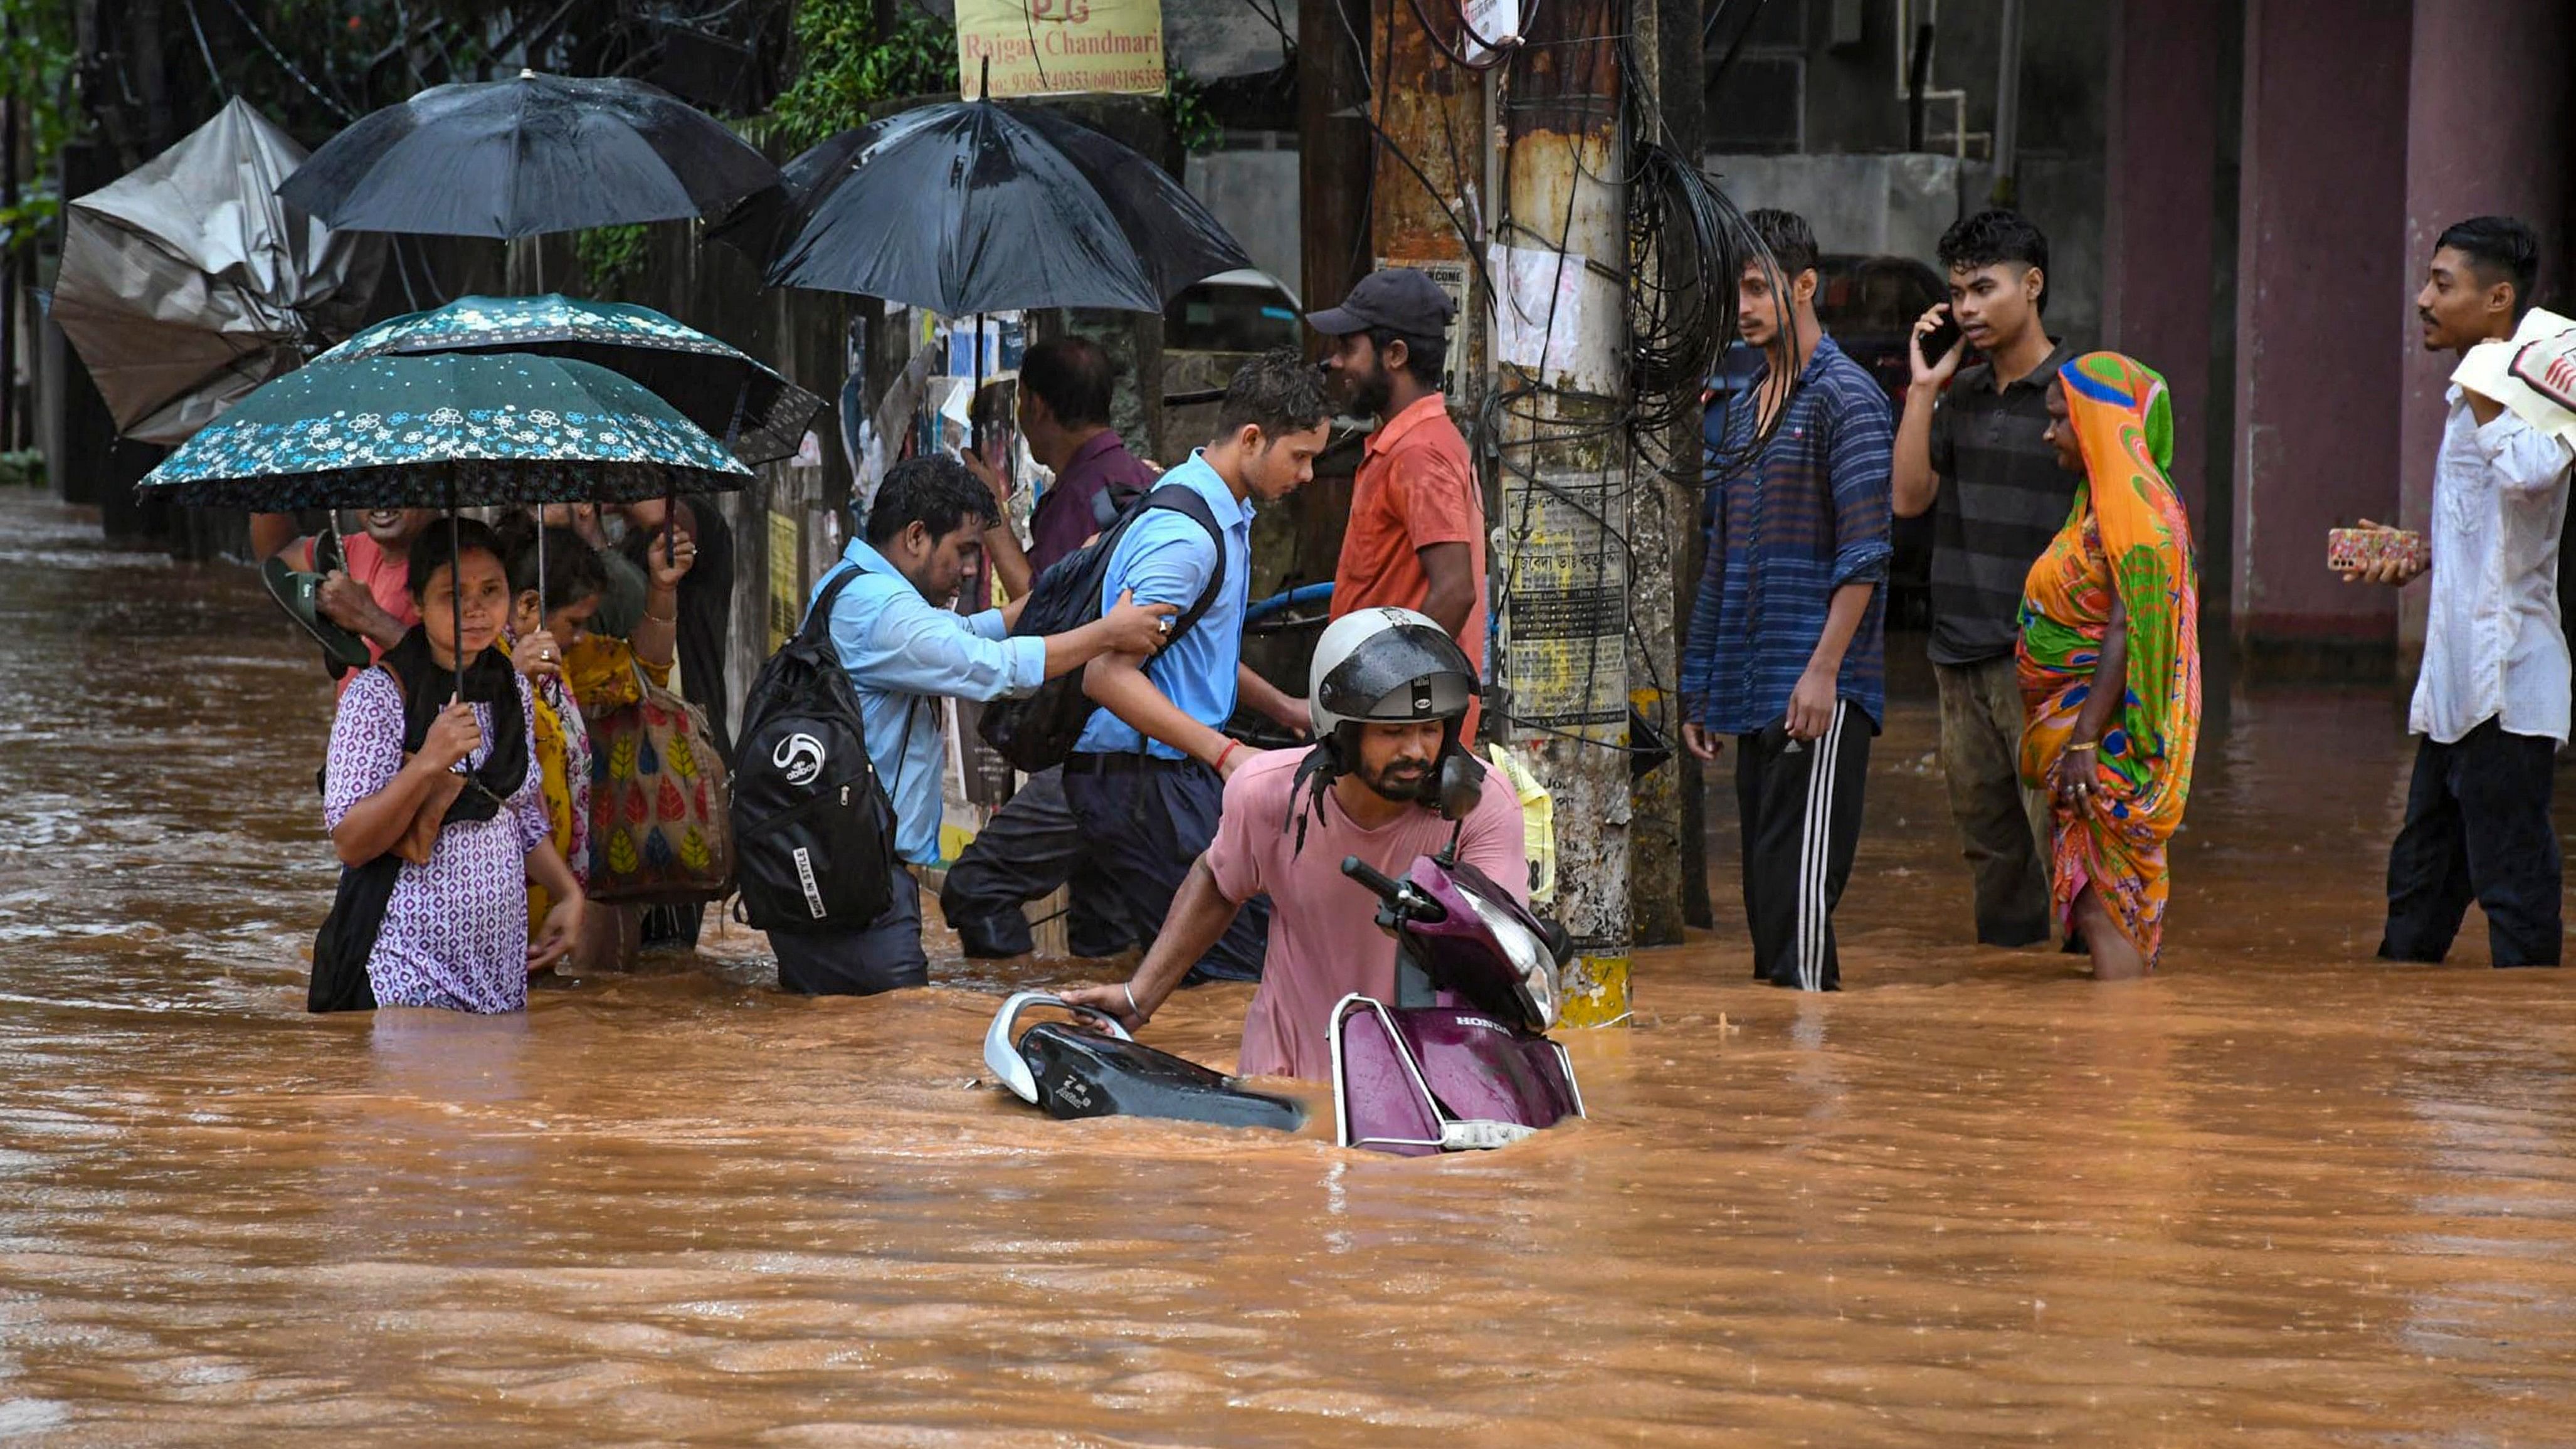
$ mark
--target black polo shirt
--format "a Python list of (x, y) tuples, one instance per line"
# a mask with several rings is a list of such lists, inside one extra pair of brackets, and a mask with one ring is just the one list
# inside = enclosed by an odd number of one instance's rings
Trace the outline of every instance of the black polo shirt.
[(2061, 340), (2039, 366), (1998, 393), (1990, 362), (1962, 367), (1936, 405), (1930, 428), (1930, 459), (1941, 480), (1934, 509), (1934, 551), (1929, 584), (1934, 620), (1927, 653), (1935, 665), (1970, 665), (2013, 654), (2019, 636), (2018, 617), (2029, 569), (2064, 524), (2072, 505), (2077, 476), (2062, 470), (2045, 435), (2049, 422), (2045, 401), (2046, 387), (2075, 352)]

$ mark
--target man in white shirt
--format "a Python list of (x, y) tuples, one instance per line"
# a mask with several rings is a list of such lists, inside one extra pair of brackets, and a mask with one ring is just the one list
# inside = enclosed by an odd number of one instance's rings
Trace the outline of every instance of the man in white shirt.
[[(2492, 963), (2498, 967), (2560, 964), (2562, 859), (2551, 816), (2554, 755), (2570, 737), (2570, 657), (2557, 603), (2557, 559), (2569, 488), (2570, 448), (2490, 399), (2454, 385), (2436, 470), (2428, 535), (2431, 579), (2425, 648), (2409, 724), (2420, 737), (2403, 827), (2392, 846), (2388, 878), (2389, 913), (2379, 955), (2392, 960), (2436, 962), (2444, 958), (2473, 898), (2488, 918)], [(2511, 338), (2537, 278), (2538, 240), (2530, 226), (2510, 217), (2478, 217), (2443, 232), (2417, 300), (2425, 348), (2465, 354), (2480, 343)], [(2400, 587), (2426, 571), (2391, 561), (2353, 578)]]

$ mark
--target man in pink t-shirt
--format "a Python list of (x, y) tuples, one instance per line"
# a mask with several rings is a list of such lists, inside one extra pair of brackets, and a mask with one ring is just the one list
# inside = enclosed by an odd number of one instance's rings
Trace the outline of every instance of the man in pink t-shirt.
[(1246, 1076), (1330, 1077), (1329, 1018), (1340, 998), (1355, 991), (1391, 1003), (1395, 990), (1394, 944), (1374, 923), (1376, 897), (1340, 871), (1344, 857), (1355, 856), (1390, 876), (1457, 840), (1458, 857), (1525, 899), (1528, 873), (1520, 805), (1511, 788), (1490, 779), (1474, 807), (1453, 824), (1434, 802), (1443, 757), (1461, 750), (1458, 730), (1475, 687), (1475, 670), (1441, 626), (1412, 610), (1373, 609), (1338, 620), (1318, 646), (1309, 697), (1319, 743), (1305, 750), (1269, 752), (1237, 768), (1226, 782), (1217, 834), (1193, 867), (1134, 976), (1126, 983), (1069, 990), (1063, 999), (1109, 1011), (1133, 1028), (1144, 1023), (1253, 896), (1268, 893), (1274, 906), (1261, 981), (1247, 1013), (1238, 1072)]

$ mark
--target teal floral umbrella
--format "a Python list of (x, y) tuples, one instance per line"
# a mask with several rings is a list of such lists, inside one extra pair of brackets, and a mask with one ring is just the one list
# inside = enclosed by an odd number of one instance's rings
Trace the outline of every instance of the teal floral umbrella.
[(439, 354), (312, 363), (256, 390), (194, 436), (140, 482), (137, 494), (183, 504), (282, 512), (301, 508), (464, 507), (568, 501), (627, 502), (676, 493), (735, 490), (751, 479), (750, 470), (711, 436), (646, 387), (604, 367), (575, 359), (517, 354)]
[(753, 475), (712, 437), (647, 388), (615, 372), (578, 359), (503, 353), (430, 355), (313, 363), (260, 387), (197, 433), (137, 485), (138, 495), (182, 504), (283, 512), (303, 508), (467, 507), (571, 501), (626, 502), (676, 493), (737, 490)]
[(544, 295), (520, 297), (467, 296), (433, 310), (400, 316), (363, 330), (322, 355), (321, 362), (349, 361), (377, 356), (517, 352), (575, 358), (603, 366), (642, 384), (753, 465), (791, 458), (824, 401), (745, 352), (647, 307)]

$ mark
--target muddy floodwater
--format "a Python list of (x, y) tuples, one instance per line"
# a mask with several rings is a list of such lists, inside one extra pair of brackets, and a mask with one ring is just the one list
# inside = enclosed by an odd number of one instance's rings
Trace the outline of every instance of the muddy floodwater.
[[(1638, 960), (1636, 1027), (1567, 1036), (1593, 1119), (1493, 1154), (1414, 1163), (1338, 1151), (1325, 1142), (1124, 1121), (1053, 1124), (982, 1081), (978, 1037), (1001, 992), (1075, 968), (934, 965), (938, 988), (873, 1001), (786, 999), (739, 931), (633, 976), (538, 992), (524, 1017), (304, 1015), (305, 960), (334, 878), (313, 786), (330, 708), (321, 673), (243, 571), (106, 551), (90, 518), (16, 496), (0, 509), (0, 1434), (50, 1444), (1945, 1444), (2491, 1446), (2576, 1444), (2576, 978), (2489, 970), (2477, 918), (2446, 969), (2373, 965), (2381, 867), (2403, 794), (2402, 710), (2385, 692), (2242, 693), (2205, 747), (2159, 978), (2097, 987), (2057, 954), (1967, 948), (1967, 902), (1921, 703), (1900, 703), (1871, 764), (1868, 834), (1842, 918), (1846, 993), (1804, 998), (1752, 984), (1723, 840), (1717, 932)], [(1184, 995), (1147, 1039), (1227, 1065), (1245, 988)]]

